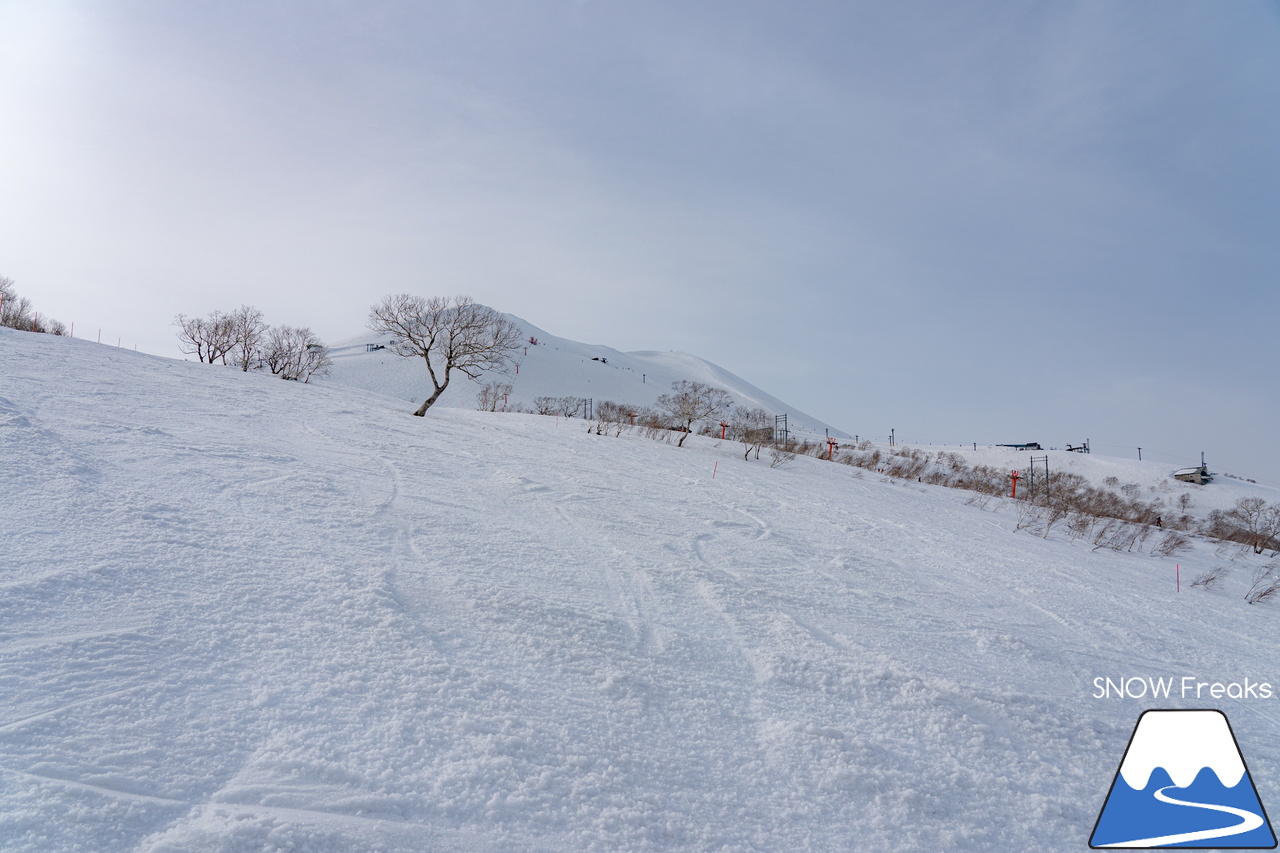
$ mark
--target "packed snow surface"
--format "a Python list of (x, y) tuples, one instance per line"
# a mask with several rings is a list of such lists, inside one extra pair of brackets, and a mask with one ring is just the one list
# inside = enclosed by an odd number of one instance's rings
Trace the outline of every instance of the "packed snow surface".
[[(1276, 608), (1242, 601), (1254, 559), (1199, 544), (1173, 560), (1018, 532), (1010, 507), (966, 505), (968, 495), (804, 457), (782, 466), (743, 458), (740, 445), (694, 436), (682, 447), (633, 435), (597, 436), (580, 420), (438, 408), (415, 419), (401, 398), (334, 382), (310, 385), (0, 328), (0, 850), (9, 851), (962, 851), (1083, 849), (1139, 714), (1148, 707), (1221, 707), (1229, 716), (1265, 803), (1280, 803), (1280, 717), (1273, 699), (1095, 698), (1095, 678), (1172, 677), (1279, 683)], [(1188, 578), (1218, 563), (1235, 570), (1214, 590), (1188, 589)]]

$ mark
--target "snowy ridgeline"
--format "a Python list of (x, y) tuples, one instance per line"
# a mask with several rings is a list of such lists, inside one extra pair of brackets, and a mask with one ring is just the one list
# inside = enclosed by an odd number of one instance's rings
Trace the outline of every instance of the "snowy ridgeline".
[[(1251, 556), (1212, 591), (1187, 590), (1185, 579), (1232, 558), (1201, 542), (1181, 556), (1182, 594), (1169, 561), (1019, 532), (1010, 508), (966, 506), (966, 494), (802, 457), (783, 467), (743, 459), (738, 446), (695, 436), (682, 448), (641, 438), (590, 435), (580, 422), (442, 407), (417, 420), (398, 398), (335, 384), (309, 385), (0, 329), (0, 590), (0, 849), (7, 851), (836, 850), (1083, 850), (1139, 712), (1148, 707), (1207, 707), (1204, 699), (1094, 699), (1095, 677), (1163, 676), (1276, 683), (1277, 609), (1242, 602)], [(1280, 802), (1280, 734), (1272, 701), (1221, 699), (1266, 804)]]

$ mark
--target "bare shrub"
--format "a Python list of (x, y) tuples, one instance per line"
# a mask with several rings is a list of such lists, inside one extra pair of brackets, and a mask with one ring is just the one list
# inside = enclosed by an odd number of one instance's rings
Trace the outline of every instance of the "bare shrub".
[(634, 407), (608, 400), (597, 403), (594, 408), (596, 421), (596, 434), (604, 434), (609, 431), (616, 437), (620, 436), (624, 430), (629, 430)]
[(1245, 600), (1251, 604), (1263, 603), (1272, 600), (1280, 595), (1280, 566), (1274, 563), (1269, 563), (1254, 570), (1251, 584), (1245, 595)]
[(975, 506), (980, 509), (986, 509), (993, 497), (992, 495), (983, 493), (974, 493), (964, 501), (966, 505)]
[(1073, 512), (1068, 514), (1067, 527), (1071, 539), (1082, 538), (1089, 537), (1093, 527), (1099, 521), (1095, 518), (1083, 513), (1077, 513)]
[(1045, 506), (1043, 517), (1044, 528), (1043, 535), (1047, 539), (1053, 527), (1067, 517), (1068, 513), (1066, 509), (1059, 504), (1051, 504)]
[(1192, 587), (1200, 587), (1207, 590), (1212, 588), (1227, 578), (1231, 572), (1228, 567), (1219, 565), (1212, 568), (1198, 576), (1191, 584)]
[(1186, 534), (1177, 530), (1166, 530), (1160, 540), (1152, 549), (1151, 554), (1162, 557), (1172, 557), (1189, 548), (1192, 539)]
[(790, 448), (785, 444), (776, 444), (770, 448), (770, 467), (775, 468), (784, 466), (794, 461), (797, 455), (796, 451)]
[(1016, 517), (1015, 530), (1021, 530), (1036, 527), (1041, 520), (1043, 509), (1030, 502), (1019, 500), (1016, 504), (1015, 509)]
[(928, 463), (930, 458), (927, 453), (910, 448), (903, 448), (892, 452), (884, 460), (884, 472), (890, 476), (902, 479), (919, 479)]
[(662, 415), (650, 409), (646, 408), (638, 411), (636, 415), (636, 424), (639, 428), (640, 435), (653, 440), (660, 440), (670, 443), (673, 433), (666, 423)]
[(1094, 528), (1093, 537), (1093, 549), (1106, 548), (1110, 551), (1133, 551), (1134, 545), (1142, 543), (1144, 526), (1117, 519), (1106, 519), (1103, 523)]
[(1106, 518), (1099, 521), (1094, 527), (1090, 540), (1094, 546), (1095, 551), (1101, 548), (1111, 548), (1122, 524), (1118, 519)]
[(556, 414), (557, 398), (546, 396), (539, 396), (532, 399), (532, 407), (535, 414), (548, 416)]

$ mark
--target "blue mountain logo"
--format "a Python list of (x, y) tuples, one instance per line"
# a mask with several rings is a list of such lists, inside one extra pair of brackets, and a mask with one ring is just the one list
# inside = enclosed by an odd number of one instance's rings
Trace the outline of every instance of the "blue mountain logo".
[(1141, 714), (1089, 841), (1092, 849), (1148, 848), (1274, 849), (1278, 844), (1226, 716), (1217, 710), (1150, 710)]

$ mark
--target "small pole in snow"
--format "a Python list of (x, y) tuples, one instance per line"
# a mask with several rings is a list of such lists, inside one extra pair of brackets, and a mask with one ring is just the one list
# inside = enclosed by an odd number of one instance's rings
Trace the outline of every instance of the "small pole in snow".
[(714, 479), (716, 474), (716, 472), (718, 469), (718, 459), (713, 467), (713, 474), (712, 479)]
[(1180, 565), (1176, 563), (1175, 568), (1176, 576), (1177, 592), (1181, 593), (1180, 592)]
[(97, 341), (100, 345), (101, 341), (101, 329), (99, 329), (98, 337), (98, 341)]
[(74, 320), (71, 324), (70, 338), (74, 338)]
[(1142, 449), (1143, 448), (1139, 447), (1137, 448), (1138, 454), (1138, 460), (1141, 461), (1142, 459)]
[(721, 421), (720, 425), (722, 429), (721, 439), (726, 439), (726, 431), (729, 423)]

